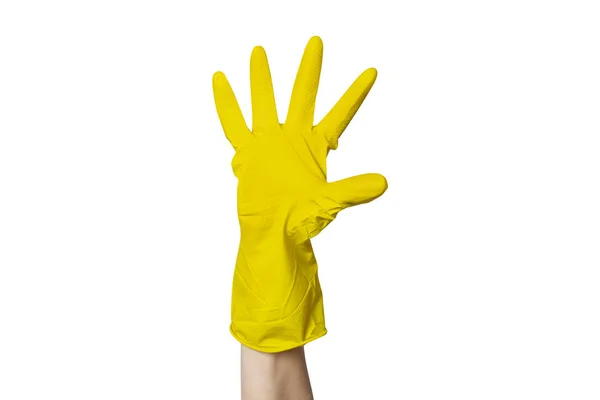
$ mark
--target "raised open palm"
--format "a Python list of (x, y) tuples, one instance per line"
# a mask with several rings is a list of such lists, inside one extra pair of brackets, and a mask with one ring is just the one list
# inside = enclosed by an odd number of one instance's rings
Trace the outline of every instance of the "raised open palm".
[(296, 235), (299, 241), (315, 236), (344, 208), (368, 202), (380, 196), (388, 187), (384, 176), (377, 174), (366, 174), (331, 183), (326, 180), (326, 158), (329, 150), (337, 148), (338, 139), (364, 100), (376, 78), (376, 70), (372, 68), (365, 71), (352, 85), (340, 100), (318, 125), (313, 126), (315, 103), (321, 69), (323, 49), (322, 40), (313, 36), (306, 47), (294, 86), (287, 118), (284, 124), (279, 124), (268, 61), (264, 49), (258, 45), (251, 53), (252, 132), (247, 127), (234, 94), (224, 74), (217, 72), (214, 77), (214, 92), (217, 109), (225, 134), (236, 150), (232, 165), (239, 182), (238, 199), (238, 210), (241, 221), (254, 215), (275, 214), (285, 218), (287, 233)]

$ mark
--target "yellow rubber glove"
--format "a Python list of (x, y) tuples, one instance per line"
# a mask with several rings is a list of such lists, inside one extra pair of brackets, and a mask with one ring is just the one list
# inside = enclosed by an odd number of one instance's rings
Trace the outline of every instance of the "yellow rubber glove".
[(376, 78), (376, 69), (370, 68), (360, 75), (334, 107), (317, 126), (313, 126), (314, 109), (321, 68), (323, 45), (320, 37), (312, 37), (306, 47), (296, 79), (286, 121), (281, 125), (278, 120), (270, 71), (264, 49), (258, 45), (252, 52), (250, 69), (252, 108), (252, 131), (248, 129), (234, 94), (224, 74), (220, 72), (214, 73), (213, 84), (216, 107), (224, 132), (236, 151), (231, 165), (238, 180), (238, 213), (241, 235), (233, 282), (232, 303), (230, 331), (235, 338), (246, 346), (262, 352), (279, 352), (300, 346), (326, 334), (322, 294), (317, 273), (317, 264), (310, 240), (329, 224), (342, 209), (371, 201), (383, 194), (387, 187), (386, 179), (380, 174), (365, 174), (330, 183), (326, 179), (326, 157), (330, 149), (337, 149), (338, 139), (364, 100)]

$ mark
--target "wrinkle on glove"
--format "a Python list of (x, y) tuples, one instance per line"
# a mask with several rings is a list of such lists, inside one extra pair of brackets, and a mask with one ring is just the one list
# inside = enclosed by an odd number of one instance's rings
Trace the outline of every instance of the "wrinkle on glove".
[(338, 140), (369, 92), (376, 78), (376, 70), (371, 68), (362, 73), (318, 125), (313, 126), (315, 104), (322, 63), (323, 45), (321, 39), (315, 36), (308, 41), (295, 81), (285, 123), (279, 123), (268, 60), (264, 49), (258, 45), (252, 52), (250, 66), (252, 109), (252, 131), (248, 128), (229, 82), (222, 72), (215, 73), (213, 80), (214, 97), (218, 115), (226, 136), (236, 151), (231, 166), (238, 180), (237, 207), (240, 229), (240, 240), (233, 281), (230, 331), (235, 338), (246, 346), (262, 352), (280, 352), (300, 346), (326, 334), (322, 293), (317, 273), (318, 267), (310, 240), (325, 228), (345, 208), (369, 202), (382, 195), (388, 187), (383, 175), (371, 173), (352, 177), (331, 183), (327, 182), (326, 158), (329, 151), (338, 148)]

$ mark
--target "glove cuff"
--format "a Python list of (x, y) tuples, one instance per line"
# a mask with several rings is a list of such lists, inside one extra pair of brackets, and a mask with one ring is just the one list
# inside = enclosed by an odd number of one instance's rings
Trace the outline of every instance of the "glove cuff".
[[(234, 338), (247, 347), (258, 351), (270, 353), (286, 351), (303, 345), (324, 336), (327, 332), (324, 320), (322, 293), (316, 276), (316, 283), (309, 286), (303, 299), (292, 313), (280, 319), (266, 321), (254, 318), (242, 318), (238, 316), (232, 319), (230, 331)], [(233, 310), (237, 307), (232, 307), (232, 317), (237, 313)]]
[(240, 244), (233, 282), (230, 332), (237, 340), (249, 348), (264, 352), (280, 352), (301, 346), (326, 334), (324, 315), (323, 298), (317, 271), (317, 265), (310, 241), (299, 244), (289, 241), (276, 246), (259, 249), (253, 247), (248, 249), (243, 239)]

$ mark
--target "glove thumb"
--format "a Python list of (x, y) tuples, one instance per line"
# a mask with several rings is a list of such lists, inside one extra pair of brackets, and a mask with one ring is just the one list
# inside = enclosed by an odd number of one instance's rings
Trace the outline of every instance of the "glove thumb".
[(325, 191), (325, 195), (339, 205), (340, 210), (346, 208), (361, 204), (367, 203), (381, 196), (388, 188), (387, 180), (383, 175), (374, 173), (369, 173), (347, 178), (327, 184)]
[(326, 184), (322, 192), (312, 201), (308, 203), (313, 207), (313, 211), (309, 212), (307, 217), (297, 223), (292, 223), (292, 235), (296, 238), (297, 244), (315, 236), (325, 228), (337, 215), (339, 211), (349, 207), (370, 202), (383, 194), (388, 187), (386, 179), (381, 174), (370, 173), (352, 177)]

